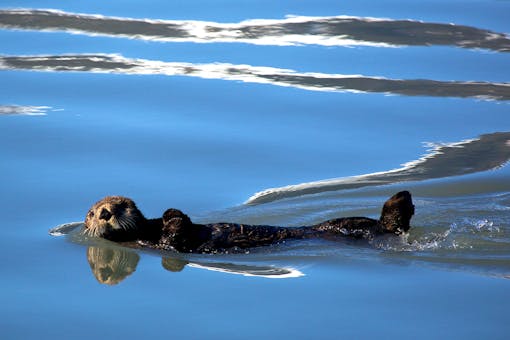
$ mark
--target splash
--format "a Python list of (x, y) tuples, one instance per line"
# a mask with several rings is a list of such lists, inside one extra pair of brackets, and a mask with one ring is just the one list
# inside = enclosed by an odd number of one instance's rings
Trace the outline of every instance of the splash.
[(415, 239), (410, 240), (410, 234), (405, 234), (398, 237), (379, 237), (372, 240), (371, 245), (379, 249), (387, 251), (406, 252), (412, 252), (435, 251), (441, 249), (457, 249), (467, 247), (464, 245), (460, 245), (457, 241), (448, 239), (452, 232), (451, 228), (441, 232), (430, 232)]
[(387, 237), (383, 236), (371, 240), (371, 244), (376, 248), (387, 251), (421, 253), (436, 256), (446, 257), (459, 256), (459, 251), (467, 251), (471, 254), (486, 252), (490, 253), (494, 251), (493, 244), (498, 242), (501, 247), (506, 247), (509, 243), (505, 235), (504, 228), (498, 225), (495, 221), (484, 218), (457, 217), (446, 229), (439, 226), (433, 226), (413, 228), (413, 232), (396, 237)]

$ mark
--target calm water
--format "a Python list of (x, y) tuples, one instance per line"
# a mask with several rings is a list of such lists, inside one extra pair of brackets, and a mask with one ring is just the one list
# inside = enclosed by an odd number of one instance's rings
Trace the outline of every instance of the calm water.
[[(127, 1), (89, 2), (3, 1), (0, 8), (0, 165), (1, 249), (0, 337), (9, 339), (28, 338), (152, 337), (159, 338), (372, 338), (376, 337), (419, 338), (506, 338), (509, 332), (510, 266), (510, 50), (510, 1), (278, 1), (209, 2)], [(413, 193), (417, 211), (409, 235), (376, 239), (369, 243), (312, 241), (294, 242), (253, 250), (246, 254), (191, 255), (135, 251), (101, 240), (82, 238), (76, 224), (54, 227), (82, 219), (91, 204), (107, 194), (131, 196), (148, 217), (160, 216), (167, 207), (177, 207), (199, 222), (229, 221), (294, 226), (308, 224), (334, 217), (359, 215), (377, 217), (384, 199), (403, 188)]]

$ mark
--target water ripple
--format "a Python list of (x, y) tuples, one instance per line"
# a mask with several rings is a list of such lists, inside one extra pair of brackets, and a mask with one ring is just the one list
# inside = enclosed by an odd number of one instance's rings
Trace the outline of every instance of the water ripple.
[(410, 96), (455, 97), (464, 98), (473, 98), (505, 101), (510, 99), (510, 83), (479, 82), (473, 81), (442, 81), (422, 79), (391, 79), (382, 77), (304, 72), (297, 72), (293, 70), (277, 68), (225, 63), (213, 63), (197, 64), (181, 62), (167, 62), (152, 60), (127, 58), (116, 54), (97, 54), (91, 55), (79, 54), (77, 55), (17, 56), (6, 56), (0, 57), (0, 70), (66, 71), (79, 72), (106, 73), (149, 75), (188, 76), (209, 79), (218, 79), (238, 81), (249, 83), (260, 83), (299, 88), (305, 90), (396, 94)]
[(452, 143), (435, 145), (430, 143), (431, 149), (429, 153), (417, 160), (406, 163), (400, 168), (392, 170), (350, 177), (318, 181), (267, 189), (255, 194), (248, 199), (246, 204), (257, 204), (309, 194), (340, 190), (350, 189), (401, 182), (416, 181), (462, 175), (499, 168), (506, 164), (510, 158), (510, 132), (501, 132), (482, 135), (478, 138)]
[(326, 46), (369, 46), (386, 47), (409, 46), (429, 46), (436, 45), (487, 49), (500, 52), (510, 52), (510, 39), (506, 34), (464, 25), (425, 22), (413, 20), (399, 20), (380, 18), (345, 16), (326, 16), (322, 17), (302, 16), (289, 16), (283, 19), (259, 19), (242, 21), (238, 23), (223, 23), (187, 20), (167, 20), (139, 19), (72, 13), (48, 9), (13, 9), (0, 11), (0, 28), (13, 29), (50, 31), (62, 31), (81, 34), (115, 36), (136, 39), (177, 42), (238, 42), (262, 45), (306, 45), (310, 44)]

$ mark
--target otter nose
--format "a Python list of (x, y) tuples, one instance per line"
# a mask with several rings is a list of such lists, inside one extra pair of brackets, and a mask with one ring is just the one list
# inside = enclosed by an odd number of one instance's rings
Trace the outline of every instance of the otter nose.
[(110, 219), (112, 215), (106, 208), (103, 208), (100, 213), (99, 219), (101, 219), (106, 220), (106, 221)]

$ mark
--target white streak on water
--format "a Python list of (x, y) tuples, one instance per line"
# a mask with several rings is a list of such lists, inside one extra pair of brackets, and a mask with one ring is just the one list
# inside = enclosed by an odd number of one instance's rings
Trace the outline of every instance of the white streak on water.
[(126, 58), (117, 54), (98, 54), (92, 55), (79, 54), (73, 55), (38, 56), (6, 56), (0, 57), (0, 69), (30, 70), (59, 72), (64, 71), (148, 75), (187, 76), (208, 79), (218, 79), (239, 81), (249, 83), (269, 84), (315, 91), (329, 91), (361, 93), (365, 92), (419, 96), (470, 97), (478, 98), (483, 97), (499, 100), (510, 100), (510, 84), (506, 83), (475, 82), (469, 81), (448, 82), (429, 80), (406, 80), (372, 76), (337, 74), (329, 74), (313, 72), (299, 72), (288, 69), (240, 64), (220, 63), (211, 63), (197, 64), (182, 62), (168, 62), (153, 60)]
[[(47, 112), (53, 108), (46, 106), (33, 106), (11, 105), (0, 105), (0, 115), (20, 115), (41, 116), (46, 115)], [(2, 64), (0, 68), (1, 69)]]
[(402, 164), (402, 168), (396, 169), (392, 171), (396, 171), (407, 170), (416, 167), (428, 160), (434, 158), (439, 155), (444, 154), (444, 148), (464, 148), (468, 144), (472, 143), (472, 142), (480, 140), (479, 138), (474, 138), (472, 139), (468, 139), (457, 142), (444, 143), (442, 142), (426, 142), (422, 143), (428, 148), (428, 153), (416, 160), (407, 162)]
[[(260, 45), (287, 46), (300, 45), (345, 46), (399, 47), (400, 46), (387, 43), (350, 39), (345, 35), (297, 34), (273, 35), (265, 35), (249, 38), (244, 37), (240, 30), (247, 27), (260, 26), (294, 24), (335, 20), (352, 20), (364, 22), (394, 22), (390, 19), (339, 15), (341, 16), (323, 16), (319, 17), (295, 16), (290, 15), (282, 19), (250, 19), (235, 23), (221, 23), (209, 21), (182, 20), (139, 19), (127, 17), (107, 16), (96, 14), (73, 13), (52, 9), (12, 9), (5, 11), (11, 14), (45, 16), (44, 11), (48, 14), (69, 18), (75, 18), (80, 20), (103, 21), (111, 20), (121, 22), (127, 25), (131, 23), (144, 23), (158, 25), (169, 25), (174, 26), (185, 33), (187, 37), (165, 36), (140, 33), (132, 34), (96, 32), (92, 31), (93, 23), (90, 30), (67, 28), (53, 28), (49, 27), (31, 28), (24, 28), (21, 23), (16, 29), (55, 32), (63, 31), (73, 34), (80, 34), (92, 36), (99, 36), (120, 37), (153, 41), (168, 42), (221, 43), (239, 42)], [(9, 25), (3, 25), (0, 21), (0, 27), (12, 28)], [(413, 21), (418, 23), (421, 21)]]
[[(256, 267), (252, 267), (256, 270), (252, 271), (234, 270), (213, 266), (209, 266), (205, 264), (189, 263), (187, 266), (194, 268), (204, 269), (208, 270), (213, 271), (231, 274), (236, 274), (245, 276), (250, 277), (260, 277), (274, 279), (295, 278), (305, 276), (305, 274), (298, 270), (293, 268), (288, 267), (284, 268), (279, 268), (275, 267), (271, 269), (267, 270), (261, 270)], [(264, 274), (265, 271), (270, 271), (271, 273)]]

